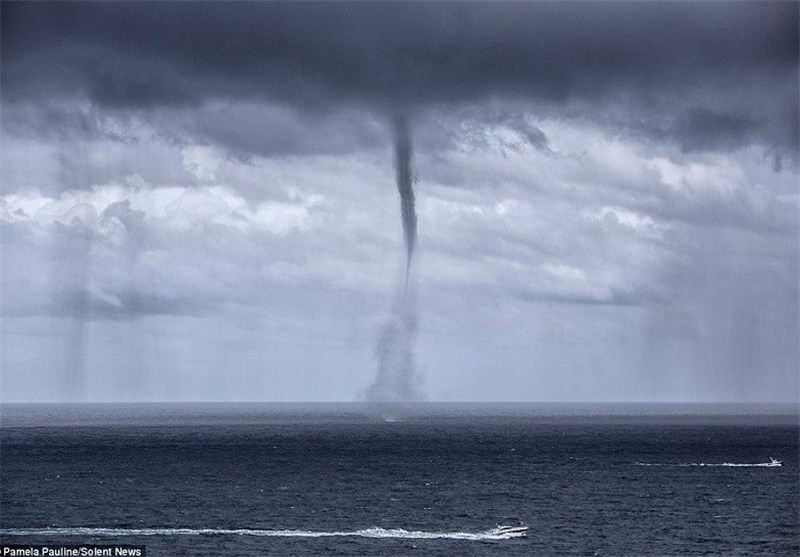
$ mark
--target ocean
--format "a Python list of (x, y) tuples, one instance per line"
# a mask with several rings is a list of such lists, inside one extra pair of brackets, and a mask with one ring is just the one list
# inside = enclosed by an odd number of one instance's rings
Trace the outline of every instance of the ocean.
[[(796, 555), (800, 553), (800, 476), (798, 466), (800, 429), (796, 406), (670, 405), (422, 404), (385, 407), (355, 404), (95, 404), (79, 405), (3, 404), (0, 426), (0, 544), (120, 544), (145, 547), (148, 556), (424, 555), (428, 556), (539, 555)], [(493, 532), (497, 525), (526, 525), (527, 538)]]

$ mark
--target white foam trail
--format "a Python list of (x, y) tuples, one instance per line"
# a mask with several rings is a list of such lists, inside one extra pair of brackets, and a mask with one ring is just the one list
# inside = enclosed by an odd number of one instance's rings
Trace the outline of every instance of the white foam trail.
[(775, 461), (764, 463), (676, 463), (657, 463), (635, 462), (634, 464), (638, 466), (653, 466), (676, 467), (778, 467), (782, 466), (782, 463)]
[(336, 537), (388, 538), (399, 539), (445, 539), (474, 541), (505, 540), (525, 536), (517, 532), (506, 533), (480, 532), (439, 532), (411, 531), (399, 528), (387, 529), (376, 527), (351, 531), (270, 530), (262, 529), (227, 529), (205, 528), (201, 529), (181, 528), (100, 528), (75, 527), (71, 528), (34, 528), (0, 529), (0, 536), (81, 536), (104, 537), (167, 536), (233, 535), (263, 537), (286, 537), (309, 538)]

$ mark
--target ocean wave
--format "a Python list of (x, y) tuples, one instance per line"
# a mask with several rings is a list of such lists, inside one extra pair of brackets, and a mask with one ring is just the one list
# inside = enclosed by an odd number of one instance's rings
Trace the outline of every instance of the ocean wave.
[(477, 541), (498, 540), (506, 540), (523, 536), (517, 532), (508, 532), (500, 533), (491, 531), (479, 532), (442, 532), (412, 531), (399, 528), (390, 529), (375, 527), (360, 530), (346, 531), (277, 530), (259, 529), (177, 528), (107, 528), (74, 527), (70, 528), (34, 528), (0, 529), (0, 535), (11, 536), (77, 536), (110, 537), (160, 536), (236, 536), (313, 538), (332, 537), (352, 537), (406, 539), (443, 539)]

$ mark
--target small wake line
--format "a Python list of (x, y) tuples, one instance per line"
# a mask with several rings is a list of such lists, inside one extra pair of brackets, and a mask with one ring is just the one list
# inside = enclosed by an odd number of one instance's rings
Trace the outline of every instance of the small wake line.
[(400, 529), (371, 528), (352, 531), (326, 531), (287, 530), (241, 529), (221, 529), (209, 528), (201, 529), (179, 528), (148, 528), (138, 529), (116, 528), (95, 528), (77, 527), (75, 528), (36, 528), (0, 529), (0, 536), (86, 536), (107, 537), (138, 536), (176, 536), (231, 535), (265, 537), (297, 537), (302, 538), (347, 537), (412, 539), (444, 539), (478, 541), (493, 540), (506, 540), (522, 536), (516, 533), (468, 532), (439, 532), (411, 531)]
[(766, 463), (658, 463), (636, 462), (633, 465), (640, 466), (651, 466), (674, 467), (781, 467), (782, 463), (778, 461), (774, 461)]

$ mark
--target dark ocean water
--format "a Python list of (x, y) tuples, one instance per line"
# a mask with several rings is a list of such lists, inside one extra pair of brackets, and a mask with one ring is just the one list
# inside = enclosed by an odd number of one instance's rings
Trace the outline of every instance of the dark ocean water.
[[(3, 405), (0, 433), (0, 543), (146, 544), (148, 555), (236, 556), (245, 555), (693, 555), (797, 555), (800, 551), (799, 429), (796, 408), (755, 408), (763, 415), (728, 415), (743, 410), (735, 407), (645, 406), (440, 405), (379, 409), (358, 405), (276, 406), (257, 405), (109, 406)], [(496, 539), (485, 533), (497, 524), (528, 524), (528, 538)], [(768, 463), (771, 457), (783, 461), (783, 466), (730, 466)]]

